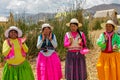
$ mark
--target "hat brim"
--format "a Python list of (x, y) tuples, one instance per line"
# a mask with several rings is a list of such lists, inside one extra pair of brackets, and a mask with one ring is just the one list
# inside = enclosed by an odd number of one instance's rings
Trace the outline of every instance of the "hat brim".
[[(66, 23), (66, 26), (70, 27), (70, 24), (72, 23)], [(80, 23), (78, 23), (78, 27), (82, 27), (82, 24)]]
[(12, 30), (14, 30), (18, 32), (18, 37), (22, 37), (22, 31), (20, 29), (16, 28), (12, 29), (14, 28), (10, 28), (6, 30), (4, 34), (7, 39), (9, 36), (9, 32)]
[[(111, 23), (101, 23), (101, 26), (104, 30), (106, 26), (106, 25)], [(110, 24), (113, 25), (115, 28), (116, 31), (118, 29), (117, 26), (117, 25)]]

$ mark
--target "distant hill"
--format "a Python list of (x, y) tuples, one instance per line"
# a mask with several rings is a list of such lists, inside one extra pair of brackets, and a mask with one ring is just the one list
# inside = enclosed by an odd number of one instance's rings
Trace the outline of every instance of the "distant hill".
[(96, 6), (86, 9), (86, 11), (92, 13), (93, 14), (97, 11), (110, 9), (117, 9), (115, 10), (119, 13), (117, 14), (120, 14), (120, 4), (113, 3), (111, 4), (104, 4)]
[(17, 20), (18, 19), (25, 19), (26, 21), (30, 20), (34, 21), (32, 22), (35, 23), (39, 21), (40, 20), (49, 19), (54, 17), (55, 13), (43, 13), (33, 14), (21, 13), (23, 14), (19, 14), (15, 15), (15, 19)]
[[(54, 17), (56, 13), (41, 13), (35, 14), (21, 13), (23, 14), (19, 14), (15, 15), (15, 19), (17, 19), (21, 18), (26, 20), (27, 22), (27, 20), (31, 20), (35, 23), (39, 21), (40, 20), (42, 20), (46, 18), (48, 19), (49, 18), (53, 18)], [(86, 9), (86, 11), (91, 13), (93, 16), (95, 12), (101, 10), (113, 9), (117, 9), (115, 10), (119, 13), (117, 14), (120, 14), (120, 4), (116, 4), (115, 3), (111, 4), (104, 4), (96, 6)]]

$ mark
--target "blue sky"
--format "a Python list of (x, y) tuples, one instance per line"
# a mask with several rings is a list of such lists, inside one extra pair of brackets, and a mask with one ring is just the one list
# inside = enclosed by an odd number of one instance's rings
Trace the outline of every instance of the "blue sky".
[(17, 13), (21, 13), (23, 12), (36, 14), (40, 12), (49, 12), (53, 13), (51, 12), (63, 11), (68, 9), (72, 7), (74, 3), (74, 7), (75, 6), (77, 5), (75, 1), (77, 1), (77, 3), (80, 3), (82, 8), (89, 8), (93, 6), (95, 6), (101, 4), (105, 4), (116, 3), (120, 3), (120, 0), (0, 0), (0, 16), (4, 16), (9, 14), (10, 10), (11, 11), (17, 14)]

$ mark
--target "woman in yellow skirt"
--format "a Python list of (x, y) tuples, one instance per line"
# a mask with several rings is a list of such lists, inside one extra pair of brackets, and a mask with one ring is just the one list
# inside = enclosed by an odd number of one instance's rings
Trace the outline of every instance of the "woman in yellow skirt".
[(120, 80), (120, 51), (119, 53), (120, 45), (120, 37), (116, 32), (115, 34), (115, 30), (117, 27), (112, 20), (108, 20), (105, 24), (105, 26), (104, 26), (106, 31), (102, 33), (97, 41), (98, 46), (101, 48), (101, 54), (98, 60), (97, 66), (98, 76), (99, 80)]

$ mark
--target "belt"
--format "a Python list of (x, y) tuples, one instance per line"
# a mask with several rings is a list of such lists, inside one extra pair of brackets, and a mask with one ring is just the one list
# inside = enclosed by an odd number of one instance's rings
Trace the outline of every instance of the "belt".
[(47, 47), (49, 48), (42, 48), (39, 50), (55, 50), (55, 48)]

